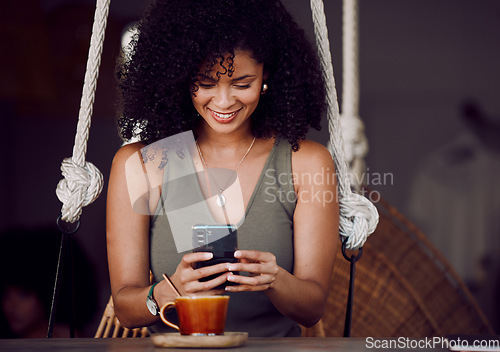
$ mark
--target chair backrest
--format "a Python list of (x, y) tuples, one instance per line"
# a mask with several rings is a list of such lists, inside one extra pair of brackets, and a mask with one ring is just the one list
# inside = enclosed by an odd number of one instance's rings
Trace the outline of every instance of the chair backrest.
[[(115, 314), (113, 300), (111, 296), (108, 302), (95, 335), (94, 338), (106, 338), (110, 337), (114, 338), (119, 337), (125, 338), (130, 337), (148, 337), (149, 335), (147, 327), (129, 329), (122, 326)], [(152, 272), (150, 270), (150, 284), (153, 283), (154, 279)]]
[(104, 312), (96, 333), (94, 337), (97, 338), (106, 338), (110, 337), (115, 338), (119, 337), (123, 338), (132, 337), (145, 337), (150, 336), (146, 327), (131, 329), (126, 328), (121, 325), (119, 321), (115, 315), (114, 307), (112, 297), (110, 298)]
[[(377, 230), (364, 245), (362, 257), (356, 264), (353, 314), (351, 332), (351, 336), (394, 337), (402, 336), (413, 337), (443, 336), (454, 333), (493, 333), (493, 330), (470, 292), (458, 275), (444, 257), (417, 228), (386, 201), (382, 200), (376, 204), (381, 215)], [(326, 311), (321, 321), (326, 336), (342, 336), (343, 332), (349, 280), (349, 263), (339, 254), (335, 266)]]

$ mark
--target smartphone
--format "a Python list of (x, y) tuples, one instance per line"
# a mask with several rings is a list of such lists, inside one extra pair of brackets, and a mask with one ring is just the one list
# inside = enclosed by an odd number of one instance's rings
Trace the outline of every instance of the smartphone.
[[(196, 225), (192, 227), (193, 233), (193, 252), (209, 252), (213, 253), (212, 259), (195, 263), (195, 268), (197, 269), (202, 267), (214, 265), (220, 263), (234, 263), (238, 261), (234, 256), (234, 252), (238, 249), (237, 230), (235, 226), (229, 224), (227, 225)], [(221, 274), (216, 274), (200, 279), (200, 281), (208, 281), (220, 275)], [(233, 285), (236, 283), (227, 282), (215, 288), (222, 288), (228, 285)]]

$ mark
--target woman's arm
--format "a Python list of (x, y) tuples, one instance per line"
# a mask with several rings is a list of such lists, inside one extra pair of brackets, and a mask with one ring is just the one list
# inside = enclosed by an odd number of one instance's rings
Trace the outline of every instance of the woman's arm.
[(236, 256), (240, 258), (240, 263), (233, 264), (227, 268), (231, 271), (247, 271), (255, 274), (249, 277), (239, 276), (229, 276), (227, 280), (241, 283), (237, 286), (228, 286), (227, 291), (249, 291), (264, 290), (277, 309), (283, 314), (305, 326), (312, 326), (320, 319), (323, 313), (328, 293), (332, 269), (338, 243), (339, 212), (334, 164), (329, 152), (322, 145), (309, 141), (303, 141), (300, 150), (292, 154), (292, 165), (297, 201), (294, 217), (294, 266), (292, 275), (277, 265), (274, 255), (270, 253), (254, 251), (237, 251)]
[[(147, 191), (147, 187), (144, 183), (145, 179), (139, 152), (142, 145), (138, 144), (131, 144), (123, 147), (116, 154), (112, 164), (108, 188), (107, 201), (107, 221), (106, 225), (108, 260), (112, 295), (116, 314), (122, 325), (130, 328), (150, 325), (156, 322), (158, 318), (153, 316), (146, 307), (146, 298), (150, 288), (149, 271), (149, 216), (146, 211), (135, 211), (131, 204)], [(137, 182), (134, 189), (127, 186), (127, 174), (131, 185), (133, 177)], [(148, 208), (143, 206), (143, 210)]]

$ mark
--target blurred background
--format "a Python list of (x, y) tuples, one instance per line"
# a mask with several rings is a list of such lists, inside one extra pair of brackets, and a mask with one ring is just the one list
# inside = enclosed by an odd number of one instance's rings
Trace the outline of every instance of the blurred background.
[[(499, 296), (500, 266), (500, 139), (500, 2), (495, 0), (360, 0), (360, 116), (364, 122), (370, 149), (367, 159), (367, 183), (421, 228), (443, 252), (469, 286), (498, 332), (500, 324)], [(55, 195), (56, 186), (61, 177), (60, 162), (72, 153), (95, 4), (92, 0), (3, 0), (0, 5), (0, 115), (2, 125), (0, 143), (0, 232), (15, 229), (34, 230), (54, 226), (62, 205)], [(150, 0), (114, 0), (111, 5), (86, 160), (96, 165), (105, 176), (105, 188), (99, 199), (83, 210), (80, 229), (73, 238), (88, 259), (76, 262), (75, 266), (84, 266), (94, 277), (96, 285), (88, 294), (95, 298), (94, 311), (80, 330), (82, 336), (93, 336), (110, 294), (105, 242), (105, 208), (107, 180), (113, 155), (122, 143), (117, 134), (115, 109), (114, 66), (125, 29), (140, 17)], [(342, 0), (324, 0), (337, 89), (341, 99), (342, 75), (341, 36)], [(283, 0), (312, 40), (313, 34), (309, 0)], [(323, 143), (329, 138), (325, 121), (322, 132), (312, 132), (309, 137)], [(21, 257), (27, 255), (23, 248), (17, 248)]]

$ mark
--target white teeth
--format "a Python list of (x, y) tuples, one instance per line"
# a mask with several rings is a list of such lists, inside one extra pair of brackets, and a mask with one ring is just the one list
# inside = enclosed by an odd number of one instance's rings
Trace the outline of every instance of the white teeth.
[(235, 115), (237, 113), (235, 112), (227, 114), (218, 113), (214, 111), (212, 111), (216, 116), (222, 119), (228, 119)]

